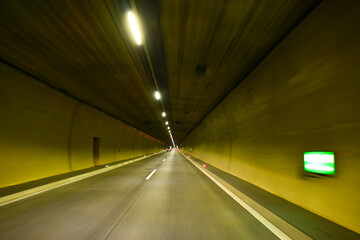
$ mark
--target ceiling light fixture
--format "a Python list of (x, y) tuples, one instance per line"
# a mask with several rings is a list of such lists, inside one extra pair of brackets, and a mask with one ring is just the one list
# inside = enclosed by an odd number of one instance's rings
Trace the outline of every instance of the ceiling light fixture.
[[(142, 38), (141, 40), (142, 34), (140, 30), (141, 28), (137, 15), (135, 10), (135, 15), (132, 11), (128, 11), (130, 12), (127, 12), (127, 16), (130, 28), (133, 35), (135, 42), (139, 45), (143, 44), (142, 43)], [(143, 45), (144, 53), (145, 51), (147, 61), (150, 67), (151, 74), (154, 81), (156, 91), (154, 92), (154, 96), (156, 100), (160, 101), (160, 103), (162, 107), (163, 112), (162, 113), (162, 117), (166, 117), (166, 113), (165, 110), (164, 105), (161, 99), (161, 95), (159, 91), (158, 92), (159, 88), (156, 77), (153, 67), (149, 51), (146, 44)], [(133, 9), (136, 9), (135, 2), (134, 0), (130, 1), (131, 6), (132, 5)], [(169, 130), (173, 146), (175, 146), (175, 144), (170, 132)], [(164, 124), (169, 125), (168, 121), (167, 120)]]
[(154, 95), (157, 100), (160, 100), (161, 99), (161, 95), (160, 95), (159, 91), (155, 91), (155, 94)]
[(127, 14), (128, 19), (130, 27), (136, 43), (139, 45), (143, 44), (142, 43), (141, 36), (139, 28), (139, 24), (137, 23), (136, 18), (132, 11), (129, 11)]

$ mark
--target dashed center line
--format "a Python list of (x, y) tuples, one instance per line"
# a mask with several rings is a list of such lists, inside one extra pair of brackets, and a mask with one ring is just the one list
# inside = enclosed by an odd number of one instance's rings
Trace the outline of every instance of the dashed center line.
[(154, 169), (146, 178), (146, 180), (149, 180), (151, 177), (156, 171), (156, 169)]

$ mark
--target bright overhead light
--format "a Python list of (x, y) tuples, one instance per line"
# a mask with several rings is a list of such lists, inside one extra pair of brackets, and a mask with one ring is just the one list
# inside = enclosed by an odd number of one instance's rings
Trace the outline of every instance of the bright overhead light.
[(155, 95), (154, 93), (156, 99), (159, 100), (161, 99), (161, 96), (159, 92), (157, 91), (155, 91)]
[(165, 124), (168, 125), (168, 121), (166, 121)]
[(164, 113), (163, 111), (162, 116), (165, 117), (166, 115), (165, 111)]
[(170, 126), (168, 126), (167, 129), (170, 129)]
[(138, 23), (137, 23), (135, 15), (130, 11), (127, 14), (127, 15), (129, 22), (130, 27), (136, 43), (139, 45), (143, 44), (142, 43), (141, 36)]

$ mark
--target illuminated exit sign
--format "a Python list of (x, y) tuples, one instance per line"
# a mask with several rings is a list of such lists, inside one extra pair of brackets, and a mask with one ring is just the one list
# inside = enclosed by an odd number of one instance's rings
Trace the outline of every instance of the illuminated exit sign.
[(305, 152), (304, 155), (304, 167), (305, 171), (322, 174), (326, 174), (331, 175), (335, 174), (335, 160), (334, 153), (332, 152)]

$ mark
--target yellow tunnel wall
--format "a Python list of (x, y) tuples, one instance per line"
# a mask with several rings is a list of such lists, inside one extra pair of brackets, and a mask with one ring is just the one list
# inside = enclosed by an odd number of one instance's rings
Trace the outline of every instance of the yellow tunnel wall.
[(87, 168), (94, 166), (93, 151), (93, 138), (99, 138), (99, 165), (136, 157), (158, 151), (162, 148), (163, 143), (152, 137), (108, 115), (70, 97), (1, 62), (0, 64), (0, 174), (0, 188), (46, 177)]
[[(221, 169), (330, 220), (360, 233), (360, 115), (360, 1), (331, 1), (324, 1), (312, 12), (251, 72), (183, 141), (182, 146), (185, 151)], [(305, 176), (303, 168), (303, 154), (307, 151), (335, 151), (336, 174), (332, 177), (324, 177), (314, 178)]]

